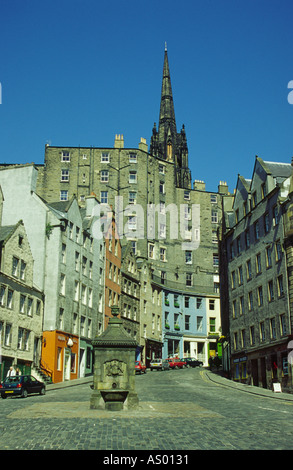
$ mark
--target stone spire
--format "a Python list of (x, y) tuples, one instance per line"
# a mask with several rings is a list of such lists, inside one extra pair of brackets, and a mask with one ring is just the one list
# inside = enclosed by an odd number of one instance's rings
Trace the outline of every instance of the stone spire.
[(163, 145), (163, 149), (165, 159), (172, 160), (174, 159), (174, 153), (176, 146), (176, 141), (177, 133), (175, 115), (171, 82), (167, 50), (165, 45), (163, 73), (161, 95), (160, 110), (158, 135), (159, 133), (159, 142)]
[(155, 122), (153, 129), (152, 136), (150, 142), (150, 154), (160, 158), (174, 163), (175, 167), (175, 186), (189, 188), (191, 180), (190, 171), (188, 167), (188, 149), (184, 125), (181, 132), (177, 134), (173, 97), (170, 72), (168, 59), (167, 46), (165, 42), (163, 72), (158, 130)]

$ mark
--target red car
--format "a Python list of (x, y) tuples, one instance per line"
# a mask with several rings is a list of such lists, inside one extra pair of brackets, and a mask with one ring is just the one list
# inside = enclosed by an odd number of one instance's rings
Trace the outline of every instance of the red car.
[(170, 368), (174, 369), (175, 368), (183, 368), (186, 364), (186, 362), (178, 358), (169, 358), (168, 360), (170, 367)]
[(135, 361), (135, 372), (140, 373), (141, 375), (142, 371), (144, 373), (146, 373), (146, 366), (140, 361)]

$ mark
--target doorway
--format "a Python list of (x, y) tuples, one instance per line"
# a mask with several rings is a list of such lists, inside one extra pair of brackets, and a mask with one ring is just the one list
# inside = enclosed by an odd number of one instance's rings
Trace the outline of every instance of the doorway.
[(65, 347), (64, 362), (64, 380), (70, 380), (71, 364), (71, 350), (66, 348)]
[(80, 349), (80, 358), (79, 371), (79, 375), (80, 377), (84, 377), (85, 375), (85, 351), (84, 349)]
[(253, 385), (256, 386), (260, 385), (259, 384), (258, 366), (258, 361), (257, 359), (253, 359), (251, 362), (251, 367), (252, 371), (251, 372)]
[(261, 374), (262, 386), (263, 388), (267, 388), (267, 384), (266, 369), (266, 359), (267, 358), (263, 357), (259, 360), (261, 361)]

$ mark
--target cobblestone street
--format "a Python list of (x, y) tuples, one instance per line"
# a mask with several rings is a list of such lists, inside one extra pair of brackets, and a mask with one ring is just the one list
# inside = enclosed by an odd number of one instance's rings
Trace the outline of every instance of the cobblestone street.
[(293, 396), (233, 383), (210, 372), (203, 369), (184, 369), (160, 372), (154, 371), (136, 377), (136, 387), (140, 402), (139, 410), (133, 411), (109, 412), (89, 409), (89, 403), (91, 392), (90, 383), (62, 388), (49, 387), (45, 396), (34, 395), (24, 399), (15, 397), (0, 401), (0, 450), (92, 450), (117, 451), (154, 451), (158, 452), (171, 451), (175, 452), (201, 450), (267, 450), (292, 449), (293, 421)]

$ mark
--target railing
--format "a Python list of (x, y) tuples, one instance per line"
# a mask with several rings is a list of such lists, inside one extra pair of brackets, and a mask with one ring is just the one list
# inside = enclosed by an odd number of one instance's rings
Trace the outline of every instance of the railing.
[(52, 380), (53, 372), (43, 360), (40, 361), (40, 366), (39, 366), (41, 371), (48, 377), (49, 377), (50, 380)]

